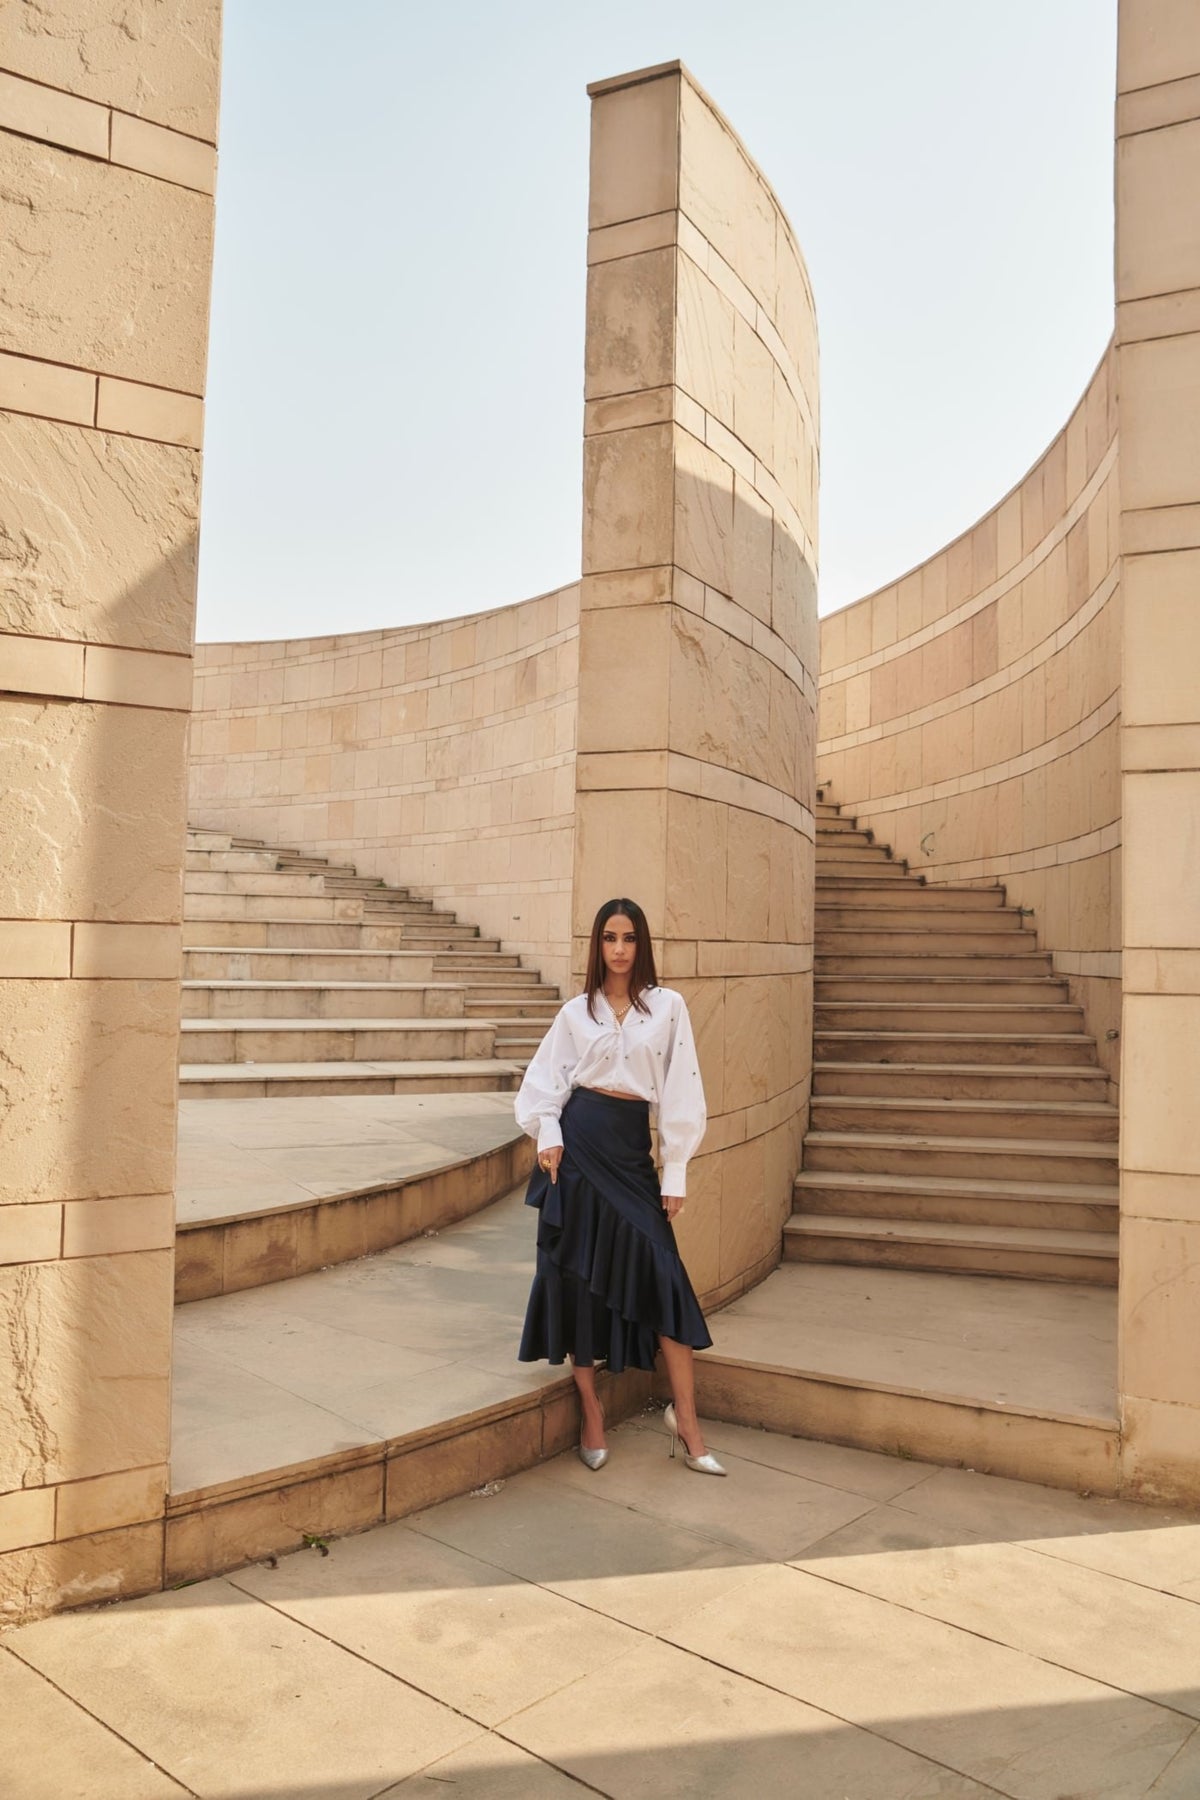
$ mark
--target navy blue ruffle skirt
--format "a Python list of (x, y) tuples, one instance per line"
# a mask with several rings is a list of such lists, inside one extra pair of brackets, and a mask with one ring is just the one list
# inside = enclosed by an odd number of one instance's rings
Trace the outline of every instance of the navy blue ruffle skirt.
[(556, 1185), (538, 1166), (531, 1176), (525, 1203), (539, 1210), (536, 1269), (528, 1304), (518, 1359), (561, 1364), (569, 1354), (582, 1367), (603, 1360), (614, 1375), (629, 1367), (651, 1370), (661, 1335), (701, 1350), (712, 1343), (665, 1212), (651, 1152), (649, 1104), (576, 1088), (564, 1106), (561, 1119), (564, 1148)]

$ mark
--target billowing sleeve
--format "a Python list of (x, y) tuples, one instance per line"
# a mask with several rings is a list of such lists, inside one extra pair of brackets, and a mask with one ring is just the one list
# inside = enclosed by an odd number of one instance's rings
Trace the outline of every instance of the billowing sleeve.
[(666, 1070), (657, 1107), (657, 1119), (662, 1167), (661, 1187), (664, 1195), (683, 1197), (686, 1192), (685, 1177), (686, 1163), (702, 1142), (707, 1122), (706, 1107), (695, 1042), (687, 1006), (681, 996), (676, 996), (677, 1011), (673, 1017), (665, 1060)]
[(564, 1009), (559, 1011), (526, 1070), (514, 1103), (515, 1115), (520, 1128), (528, 1135), (536, 1138), (539, 1152), (563, 1144), (559, 1119), (562, 1108), (571, 1091), (571, 1075), (578, 1058)]

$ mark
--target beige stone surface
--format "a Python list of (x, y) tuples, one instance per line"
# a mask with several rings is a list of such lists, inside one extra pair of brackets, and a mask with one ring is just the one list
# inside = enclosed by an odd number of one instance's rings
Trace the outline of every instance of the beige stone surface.
[(0, 1496), (0, 1551), (6, 1552), (51, 1541), (54, 1536), (55, 1504), (55, 1488), (43, 1486), (19, 1488)]
[(588, 274), (585, 389), (587, 399), (662, 387), (672, 381), (674, 358), (673, 308), (676, 254), (673, 248), (661, 248), (593, 266)]
[[(93, 374), (19, 356), (0, 354), (0, 404), (4, 409), (80, 424), (92, 424), (96, 403), (96, 378)], [(0, 94), (2, 94), (4, 77), (0, 74)]]
[(732, 1594), (697, 1611), (667, 1632), (680, 1647), (821, 1707), (829, 1713), (1002, 1791), (1059, 1800), (1068, 1760), (1075, 1791), (1117, 1800), (1146, 1788), (1191, 1734), (1190, 1724), (1161, 1708), (1022, 1652), (837, 1584), (822, 1567), (820, 1580), (794, 1569), (770, 1568)]
[[(13, 916), (169, 922), (179, 919), (181, 903), (179, 872), (185, 793), (184, 741), (186, 724), (183, 715), (145, 708), (86, 704), (55, 708), (15, 698), (4, 703), (5, 727), (0, 754), (0, 835), (13, 842), (20, 831), (30, 847), (21, 859), (9, 859), (0, 881), (0, 909)], [(152, 788), (146, 776), (151, 767), (161, 772)]]
[(111, 161), (206, 194), (213, 194), (216, 175), (216, 153), (211, 145), (143, 120), (114, 112), (112, 123)]
[(1200, 1714), (1200, 1689), (1180, 1672), (1195, 1667), (1198, 1621), (1195, 1607), (1186, 1601), (1008, 1543), (975, 1539), (962, 1530), (948, 1530), (895, 1507), (881, 1507), (873, 1514), (828, 1537), (815, 1554), (797, 1561), (801, 1569), (1049, 1661), (1077, 1674), (1167, 1706), (1193, 1719)]
[[(579, 1681), (510, 1722), (506, 1735), (600, 1790), (632, 1796), (703, 1794), (730, 1800), (750, 1792), (777, 1796), (794, 1790), (798, 1766), (814, 1799), (851, 1793), (963, 1800), (987, 1792), (975, 1783), (889, 1745), (871, 1733), (850, 1730), (824, 1713), (664, 1643), (647, 1642), (615, 1665)], [(621, 1735), (614, 1740), (610, 1720), (615, 1714), (622, 1719)]]
[(75, 1800), (153, 1800), (182, 1800), (188, 1791), (157, 1768), (149, 1758), (120, 1738), (43, 1676), (10, 1653), (0, 1654), (0, 1702), (5, 1718), (7, 1780), (11, 1783), (14, 1800), (62, 1800), (68, 1793)]
[[(184, 1589), (11, 1632), (0, 1655), (0, 1679), (44, 1720), (45, 1692), (28, 1678), (53, 1682), (61, 1731), (76, 1744), (77, 1707), (190, 1791), (242, 1796), (247, 1764), (232, 1764), (228, 1743), (254, 1719), (254, 1757), (274, 1756), (276, 1786), (308, 1755), (308, 1785), (342, 1754), (338, 1793), (431, 1792), (450, 1781), (481, 1800), (575, 1793), (728, 1793), (794, 1794), (798, 1768), (820, 1800), (916, 1800), (1000, 1792), (1034, 1800), (1158, 1793), (1190, 1800), (1195, 1606), (1186, 1598), (1200, 1554), (1195, 1518), (973, 1475), (706, 1420), (702, 1429), (730, 1472), (726, 1482), (699, 1480), (667, 1457), (661, 1415), (651, 1411), (610, 1433), (611, 1462), (593, 1475), (573, 1455), (392, 1525)], [(369, 1760), (402, 1724), (409, 1756), (388, 1778)], [(20, 1765), (14, 1800), (41, 1800), (40, 1771)], [(790, 1564), (778, 1554), (790, 1535), (830, 1527)], [(459, 1749), (428, 1748), (448, 1719), (460, 1733)]]
[(670, 75), (663, 80), (643, 83), (607, 92), (593, 111), (588, 225), (591, 230), (673, 209), (678, 203), (679, 78)]
[(170, 1251), (137, 1253), (0, 1269), (0, 1302), (5, 1322), (0, 1401), (0, 1489), (120, 1472), (127, 1467), (160, 1465), (165, 1459), (170, 1373)]
[(163, 1579), (163, 1534), (160, 1522), (117, 1529), (0, 1554), (0, 1628), (62, 1610), (129, 1598), (159, 1590)]
[(165, 1462), (151, 1467), (132, 1469), (115, 1474), (64, 1483), (57, 1491), (56, 1535), (61, 1541), (121, 1526), (133, 1525), (160, 1518), (163, 1512), (167, 1472)]
[(1126, 994), (1124, 1006), (1126, 1080), (1130, 1083), (1123, 1105), (1122, 1164), (1124, 1168), (1157, 1170), (1195, 1177), (1200, 1175), (1200, 1151), (1191, 1099), (1200, 1073), (1200, 1047), (1196, 1034), (1196, 999), (1192, 996)]
[(5, 47), (6, 66), (40, 83), (65, 90), (210, 140), (215, 137), (219, 78), (220, 21), (214, 9), (198, 8), (186, 0), (135, 0), (118, 18), (109, 0), (48, 0), (34, 11), (18, 10)]
[(203, 388), (213, 204), (208, 196), (50, 147), (13, 138), (6, 145), (7, 181), (0, 203), (0, 226), (12, 249), (12, 268), (0, 305), (0, 335), (6, 349), (198, 394)]
[(1197, 392), (1200, 388), (1200, 333), (1125, 345), (1121, 352), (1123, 377), (1122, 418), (1122, 505), (1127, 509), (1188, 504), (1200, 487), (1200, 425), (1197, 412)]
[[(118, 1611), (110, 1609), (30, 1626), (15, 1641), (22, 1661), (78, 1696), (89, 1712), (126, 1740), (138, 1743), (159, 1767), (214, 1797), (243, 1795), (247, 1786), (335, 1787), (348, 1800), (363, 1798), (477, 1736), (477, 1726), (303, 1627), (254, 1602), (227, 1583), (216, 1582), (175, 1594), (157, 1595)], [(198, 1712), (207, 1720), (202, 1738), (195, 1731)]]
[[(248, 1569), (231, 1578), (235, 1585), (336, 1644), (340, 1644), (480, 1723), (492, 1725), (638, 1645), (637, 1633), (601, 1615), (583, 1610), (542, 1587), (519, 1580), (478, 1559), (400, 1524), (334, 1546), (326, 1559), (287, 1558), (278, 1569)], [(494, 1632), (501, 1623), (507, 1646), (503, 1659), (494, 1655)]]
[(1125, 93), (1200, 73), (1200, 23), (1186, 0), (1152, 0), (1151, 4), (1125, 7), (1122, 14), (1118, 53), (1118, 92)]
[(585, 445), (584, 484), (585, 517), (590, 521), (585, 531), (584, 564), (585, 574), (612, 568), (655, 566), (670, 562), (674, 528), (671, 456), (672, 426), (664, 425), (607, 434), (587, 440)]
[(164, 1193), (171, 1188), (174, 1151), (178, 1014), (177, 985), (168, 981), (39, 982), (11, 979), (0, 983), (0, 1031), (8, 1059), (7, 1106), (0, 1129), (0, 1203)]
[(0, 415), (0, 496), (10, 536), (0, 546), (0, 623), (6, 631), (185, 653), (190, 650), (194, 596), (199, 464), (195, 451), (30, 419)]
[(109, 119), (107, 109), (4, 72), (0, 77), (0, 124), (4, 129), (80, 151), (91, 156), (104, 158), (108, 155)]
[(124, 380), (117, 380), (101, 375), (98, 382), (96, 424), (100, 429), (196, 448), (201, 446), (203, 434), (203, 402), (196, 396)]

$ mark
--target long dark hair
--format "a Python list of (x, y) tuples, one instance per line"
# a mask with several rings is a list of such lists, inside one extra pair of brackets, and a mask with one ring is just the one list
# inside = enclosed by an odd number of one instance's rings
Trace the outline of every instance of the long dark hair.
[(602, 989), (606, 971), (602, 951), (604, 927), (613, 916), (624, 915), (630, 919), (636, 934), (634, 961), (630, 979), (630, 996), (633, 1004), (640, 1012), (649, 1013), (649, 1008), (641, 997), (645, 990), (657, 987), (658, 981), (649, 928), (644, 912), (637, 903), (626, 897), (617, 897), (603, 903), (596, 914), (591, 933), (586, 976), (587, 1007), (590, 1016), (595, 1019), (594, 1002), (596, 993)]

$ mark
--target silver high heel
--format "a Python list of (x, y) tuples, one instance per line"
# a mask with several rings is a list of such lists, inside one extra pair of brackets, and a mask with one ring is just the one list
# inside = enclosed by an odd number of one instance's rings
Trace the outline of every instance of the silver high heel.
[(675, 1452), (675, 1445), (677, 1440), (683, 1444), (683, 1459), (687, 1468), (694, 1471), (717, 1476), (727, 1476), (727, 1470), (712, 1453), (707, 1452), (700, 1456), (693, 1456), (688, 1451), (686, 1441), (681, 1438), (678, 1427), (677, 1418), (673, 1404), (669, 1402), (664, 1411), (664, 1422), (672, 1438), (670, 1454), (673, 1459)]
[[(594, 1472), (603, 1467), (609, 1458), (609, 1448), (592, 1449), (586, 1448), (581, 1442), (578, 1446), (578, 1454), (581, 1460), (588, 1469)], [(606, 1423), (602, 1407), (602, 1421)]]

